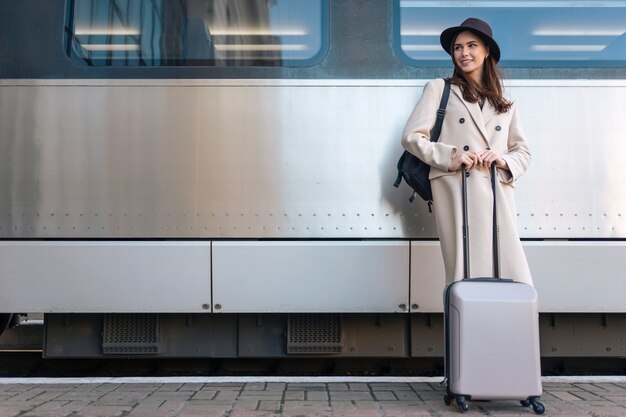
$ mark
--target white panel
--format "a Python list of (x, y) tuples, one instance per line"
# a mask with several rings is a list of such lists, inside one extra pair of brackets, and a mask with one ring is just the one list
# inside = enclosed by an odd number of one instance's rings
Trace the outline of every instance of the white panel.
[(23, 242), (5, 241), (0, 243), (0, 311), (5, 312), (209, 312), (211, 300), (210, 271), (210, 242)]
[(401, 305), (408, 306), (409, 272), (409, 242), (310, 242), (213, 242), (213, 284), (215, 312), (403, 312)]
[(445, 271), (439, 241), (413, 241), (411, 244), (411, 287), (410, 300), (412, 312), (443, 312), (443, 293), (445, 285)]
[(567, 242), (548, 241), (544, 242), (525, 242), (525, 249), (538, 293), (541, 312), (626, 312), (626, 277), (624, 273), (624, 263), (626, 259), (626, 242)]
[[(626, 242), (526, 241), (524, 247), (539, 297), (539, 312), (626, 312), (626, 282), (623, 266), (626, 255)], [(413, 241), (411, 245), (411, 304), (420, 305), (414, 312), (443, 312), (442, 294), (445, 283), (443, 261), (438, 242)]]

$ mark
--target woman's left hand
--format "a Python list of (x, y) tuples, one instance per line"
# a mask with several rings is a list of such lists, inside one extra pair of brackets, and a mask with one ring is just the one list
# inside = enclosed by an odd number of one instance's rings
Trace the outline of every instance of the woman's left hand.
[(493, 162), (495, 162), (497, 168), (508, 169), (508, 165), (506, 161), (490, 149), (486, 149), (479, 153), (480, 165), (486, 168), (490, 168)]

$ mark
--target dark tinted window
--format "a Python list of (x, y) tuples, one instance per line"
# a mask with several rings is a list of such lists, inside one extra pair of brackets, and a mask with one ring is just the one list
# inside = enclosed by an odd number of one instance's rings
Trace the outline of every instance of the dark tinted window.
[(325, 52), (327, 41), (327, 0), (75, 0), (69, 2), (68, 19), (69, 42), (68, 53), (91, 65), (126, 66), (144, 65), (149, 66), (192, 65), (227, 66), (275, 66), (310, 65)]

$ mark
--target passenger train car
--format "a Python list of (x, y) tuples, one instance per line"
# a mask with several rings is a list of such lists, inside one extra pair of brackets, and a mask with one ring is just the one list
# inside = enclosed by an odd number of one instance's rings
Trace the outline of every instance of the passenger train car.
[(393, 188), (402, 129), (427, 80), (452, 75), (451, 61), (437, 44), (440, 31), (472, 15), (489, 21), (501, 46), (506, 91), (517, 103), (534, 159), (529, 170), (516, 184), (518, 226), (540, 298), (541, 346), (543, 357), (624, 357), (626, 320), (626, 118), (626, 1), (589, 1), (259, 0), (24, 0), (0, 3), (0, 309), (4, 324), (16, 313), (44, 313), (45, 357), (151, 356), (156, 357), (376, 357), (409, 358), (442, 356), (442, 318), (443, 266), (433, 218), (424, 201), (408, 202), (409, 188)]

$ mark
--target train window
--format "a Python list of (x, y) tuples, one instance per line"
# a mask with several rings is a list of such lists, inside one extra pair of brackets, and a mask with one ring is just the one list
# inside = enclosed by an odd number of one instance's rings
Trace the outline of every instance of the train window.
[(468, 17), (476, 17), (488, 21), (502, 50), (501, 62), (504, 67), (560, 67), (564, 66), (595, 67), (623, 66), (626, 58), (626, 1), (603, 1), (599, 2), (555, 0), (547, 1), (536, 0), (488, 1), (460, 2), (454, 1), (395, 0), (395, 47), (401, 57), (414, 66), (436, 66), (442, 64), (449, 65), (450, 59), (440, 46), (439, 35), (444, 28), (457, 25)]
[(311, 65), (323, 55), (327, 48), (327, 0), (72, 0), (68, 2), (67, 29), (67, 54), (81, 60), (89, 65), (106, 66), (290, 66)]

